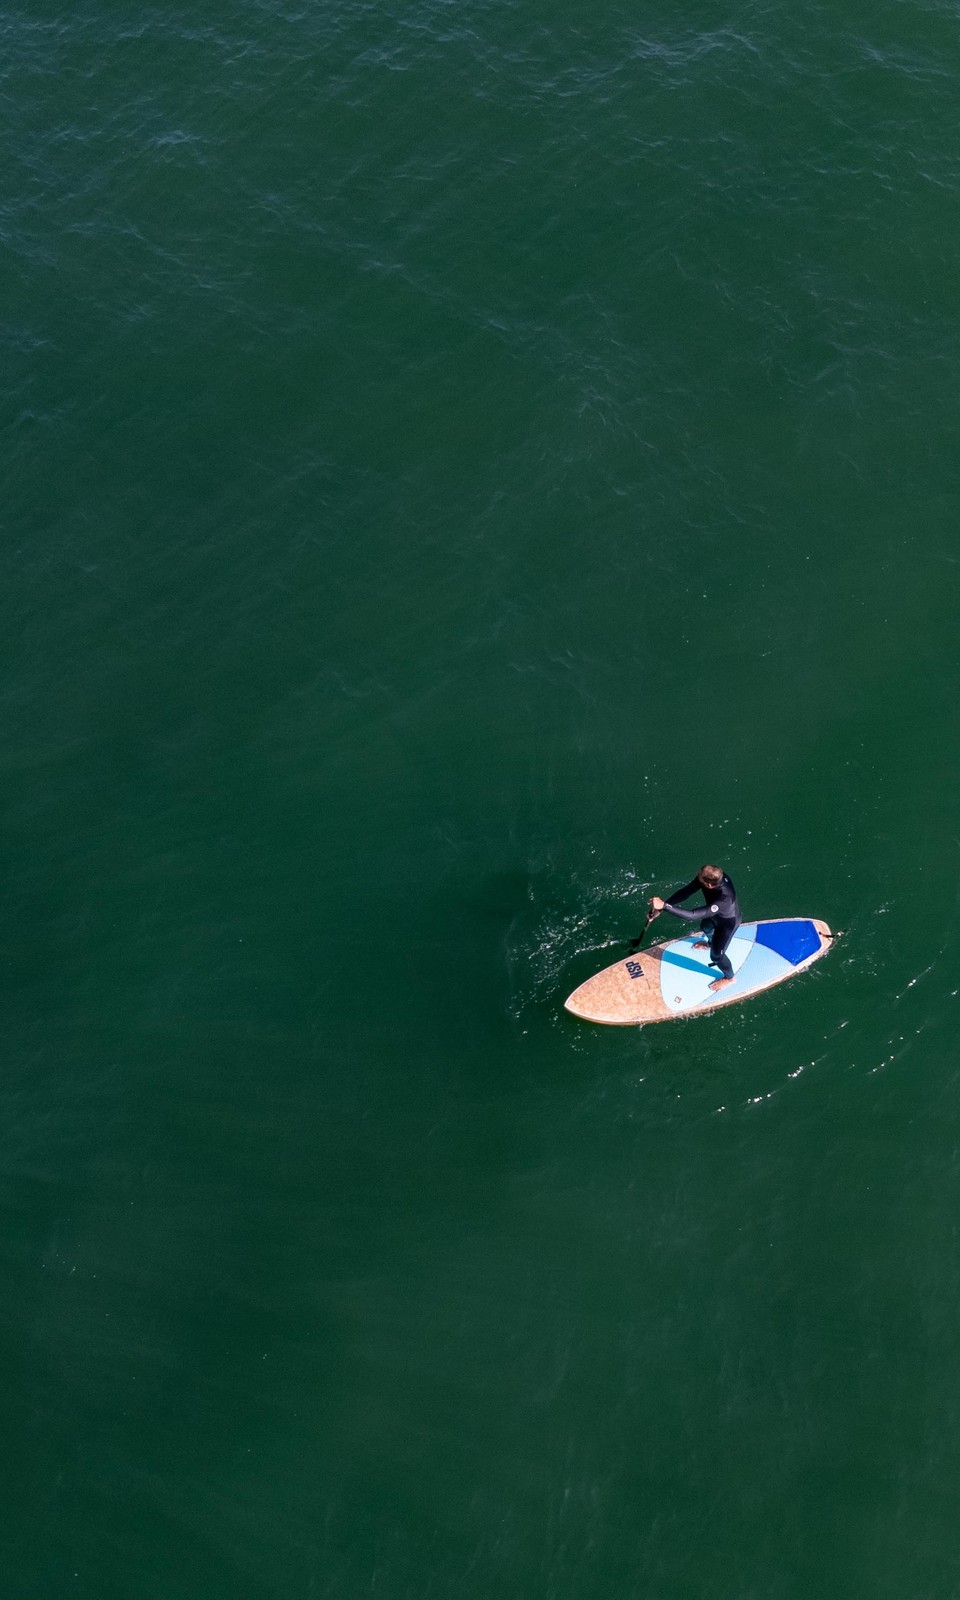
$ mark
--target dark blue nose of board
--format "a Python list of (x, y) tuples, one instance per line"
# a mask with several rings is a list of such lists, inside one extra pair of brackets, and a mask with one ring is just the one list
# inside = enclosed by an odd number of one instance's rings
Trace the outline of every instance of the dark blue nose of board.
[(822, 940), (812, 921), (800, 919), (790, 919), (782, 921), (765, 921), (757, 925), (756, 942), (767, 946), (795, 966), (821, 949)]

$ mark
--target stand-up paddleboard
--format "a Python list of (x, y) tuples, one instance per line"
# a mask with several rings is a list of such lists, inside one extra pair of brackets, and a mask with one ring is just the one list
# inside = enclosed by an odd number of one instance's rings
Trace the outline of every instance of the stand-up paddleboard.
[(698, 932), (658, 945), (618, 961), (585, 982), (568, 997), (564, 1006), (578, 1017), (605, 1024), (640, 1024), (693, 1015), (739, 1001), (781, 982), (808, 967), (829, 949), (834, 936), (826, 923), (817, 919), (792, 918), (741, 923), (726, 950), (735, 980), (713, 993), (708, 986), (720, 976), (717, 968), (709, 965), (710, 950), (694, 948), (705, 936)]

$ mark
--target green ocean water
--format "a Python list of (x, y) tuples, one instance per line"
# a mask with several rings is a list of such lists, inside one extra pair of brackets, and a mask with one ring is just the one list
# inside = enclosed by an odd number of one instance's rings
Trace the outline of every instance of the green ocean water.
[[(960, 60), (956, 3), (522, 6), (514, 0), (240, 0), (203, 7), (42, 3), (3, 11), (2, 379), (4, 435), (2, 850), (3, 1596), (111, 1600), (951, 1600), (960, 1593), (960, 1176), (958, 751)], [(706, 859), (728, 867), (747, 916), (819, 915), (846, 936), (807, 976), (724, 1014), (647, 1030), (591, 1029), (563, 1012), (563, 998), (642, 926), (647, 894), (681, 884)]]

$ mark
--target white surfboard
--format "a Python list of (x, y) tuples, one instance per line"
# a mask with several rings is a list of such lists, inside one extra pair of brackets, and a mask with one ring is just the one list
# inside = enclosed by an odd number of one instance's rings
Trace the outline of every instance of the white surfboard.
[(690, 1016), (747, 998), (803, 971), (829, 949), (834, 936), (826, 923), (814, 918), (767, 919), (740, 925), (727, 949), (735, 980), (714, 992), (709, 987), (721, 974), (709, 964), (709, 948), (695, 948), (705, 937), (699, 931), (668, 942), (661, 943), (615, 963), (580, 985), (567, 999), (564, 1006), (576, 1016), (600, 1023), (627, 1025)]

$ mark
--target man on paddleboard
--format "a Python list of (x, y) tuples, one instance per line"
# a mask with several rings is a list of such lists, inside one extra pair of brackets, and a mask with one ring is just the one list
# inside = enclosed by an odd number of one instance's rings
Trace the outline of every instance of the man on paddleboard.
[[(650, 905), (653, 912), (658, 913), (665, 910), (683, 919), (700, 922), (700, 929), (710, 937), (698, 942), (696, 948), (710, 948), (710, 964), (720, 969), (721, 977), (708, 985), (713, 992), (734, 980), (733, 969), (725, 951), (742, 919), (734, 885), (728, 875), (716, 865), (705, 864), (690, 883), (674, 892), (666, 901), (657, 896), (651, 898)], [(690, 898), (698, 889), (702, 892), (706, 904), (702, 909), (680, 909), (680, 903)]]

